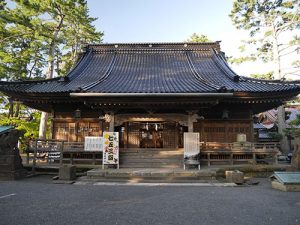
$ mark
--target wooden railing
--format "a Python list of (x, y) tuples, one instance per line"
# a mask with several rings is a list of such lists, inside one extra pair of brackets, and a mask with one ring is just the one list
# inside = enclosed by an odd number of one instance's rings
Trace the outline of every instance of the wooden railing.
[[(225, 164), (230, 165), (246, 163), (266, 163), (270, 164), (277, 163), (277, 156), (279, 152), (279, 144), (275, 142), (263, 143), (252, 143), (248, 142), (242, 143), (233, 143), (205, 142), (200, 143), (200, 162), (209, 166), (216, 164)], [(38, 140), (40, 139), (30, 141), (27, 151), (27, 165), (31, 159), (32, 161), (33, 171), (37, 163), (46, 163), (50, 164), (53, 163), (60, 164), (64, 163), (77, 164), (75, 163), (94, 165), (102, 165), (102, 152), (88, 151), (84, 151), (84, 143), (80, 142), (72, 142), (53, 140)]]
[(32, 168), (34, 171), (37, 163), (42, 164), (52, 164), (54, 163), (59, 164), (68, 163), (73, 164), (77, 163), (84, 164), (98, 165), (96, 164), (102, 165), (102, 152), (94, 151), (84, 151), (84, 143), (80, 142), (70, 142), (54, 140), (44, 140), (39, 139), (35, 140), (31, 140), (28, 147), (26, 151), (27, 156), (26, 159), (26, 163), (29, 164), (32, 160)]
[(218, 165), (223, 164), (231, 165), (238, 164), (254, 164), (258, 163), (271, 164), (277, 164), (277, 156), (279, 153), (279, 143), (275, 142), (263, 143), (252, 143), (248, 142), (242, 143), (234, 142), (236, 143), (226, 143), (208, 142), (205, 143), (200, 143), (201, 149), (200, 153), (200, 157), (201, 161), (209, 166), (214, 164)]
[(219, 150), (232, 150), (230, 151), (239, 150), (247, 150), (264, 149), (262, 150), (271, 149), (279, 149), (279, 143), (277, 142), (256, 143), (250, 142), (243, 142), (245, 143), (238, 142), (230, 143), (210, 142), (202, 142), (201, 141), (200, 146), (201, 151), (210, 150), (214, 150), (212, 149)]

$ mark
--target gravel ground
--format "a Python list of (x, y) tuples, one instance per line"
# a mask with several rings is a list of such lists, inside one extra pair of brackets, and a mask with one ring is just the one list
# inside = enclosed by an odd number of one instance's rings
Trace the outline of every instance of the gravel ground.
[(50, 176), (39, 176), (18, 181), (0, 181), (0, 224), (7, 225), (14, 224), (27, 225), (47, 224), (51, 225), (68, 224), (118, 224), (122, 225), (131, 224), (160, 224), (164, 225), (169, 224), (201, 224), (256, 225), (268, 224), (273, 225), (300, 225), (300, 192), (282, 192), (271, 188), (270, 182), (266, 179), (259, 179), (260, 183), (256, 186), (221, 187), (215, 186), (146, 186), (93, 185), (83, 185), (53, 184)]

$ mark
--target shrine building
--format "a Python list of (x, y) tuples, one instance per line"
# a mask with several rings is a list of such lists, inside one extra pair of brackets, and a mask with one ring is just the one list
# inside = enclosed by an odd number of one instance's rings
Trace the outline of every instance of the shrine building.
[(252, 115), (280, 106), (300, 93), (299, 83), (279, 80), (261, 80), (238, 75), (230, 68), (222, 51), (219, 42), (208, 43), (150, 43), (128, 44), (105, 44), (87, 45), (84, 52), (72, 70), (65, 77), (57, 77), (49, 80), (0, 82), (0, 91), (9, 96), (15, 101), (19, 101), (32, 108), (51, 113), (52, 117), (52, 138), (72, 142), (83, 142), (85, 136), (101, 136), (104, 131), (119, 131), (120, 147), (124, 152), (128, 149), (144, 149), (148, 148), (160, 150), (183, 148), (183, 132), (199, 132), (201, 143), (211, 142), (226, 143), (235, 142), (239, 133), (245, 134), (249, 142), (254, 141), (253, 122)]

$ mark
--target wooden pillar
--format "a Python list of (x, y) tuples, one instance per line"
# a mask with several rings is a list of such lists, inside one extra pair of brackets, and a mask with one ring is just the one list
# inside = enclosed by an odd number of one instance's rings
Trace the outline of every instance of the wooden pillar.
[(112, 111), (110, 114), (109, 129), (110, 132), (114, 132), (114, 114)]

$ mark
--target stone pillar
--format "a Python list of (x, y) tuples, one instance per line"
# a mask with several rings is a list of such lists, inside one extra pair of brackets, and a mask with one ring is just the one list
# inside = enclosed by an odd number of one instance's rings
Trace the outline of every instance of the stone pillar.
[(291, 165), (293, 171), (300, 171), (300, 138), (295, 138), (295, 141), (294, 148), (292, 156)]
[(193, 123), (197, 121), (197, 115), (195, 111), (189, 111), (188, 114), (187, 125), (188, 123), (188, 132), (193, 132)]

